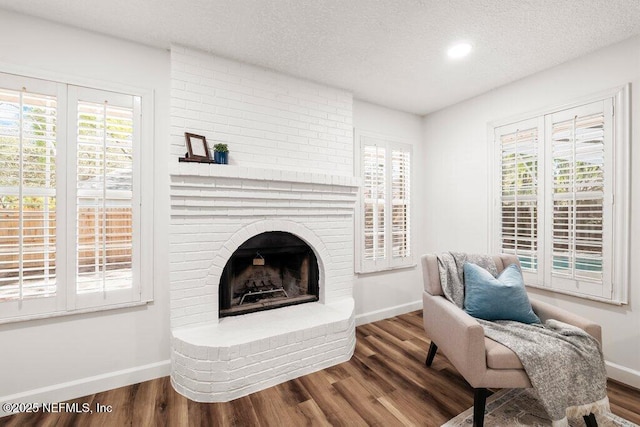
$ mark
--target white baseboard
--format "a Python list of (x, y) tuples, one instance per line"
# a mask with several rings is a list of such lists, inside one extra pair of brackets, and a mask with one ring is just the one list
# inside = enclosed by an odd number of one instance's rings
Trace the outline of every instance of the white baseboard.
[[(65, 401), (149, 380), (170, 375), (171, 361), (169, 360), (154, 363), (77, 380), (6, 396), (0, 396), (0, 403), (10, 402), (15, 403), (52, 403)], [(0, 408), (0, 417), (11, 415)]]
[(356, 326), (358, 326), (369, 323), (414, 311), (417, 310), (422, 309), (423, 304), (422, 300), (408, 303), (361, 314), (355, 316)]
[(617, 381), (628, 385), (637, 389), (640, 389), (640, 372), (617, 364), (607, 361), (605, 361), (607, 376), (612, 379)]

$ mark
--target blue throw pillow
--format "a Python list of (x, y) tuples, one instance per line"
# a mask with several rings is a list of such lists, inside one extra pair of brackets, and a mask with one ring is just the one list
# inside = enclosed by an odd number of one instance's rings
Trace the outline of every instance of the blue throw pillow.
[(541, 322), (533, 311), (525, 289), (523, 277), (517, 264), (512, 264), (506, 267), (496, 279), (486, 270), (472, 263), (465, 262), (464, 267), (464, 283), (465, 287), (464, 310), (473, 317), (488, 320), (513, 320), (528, 324)]

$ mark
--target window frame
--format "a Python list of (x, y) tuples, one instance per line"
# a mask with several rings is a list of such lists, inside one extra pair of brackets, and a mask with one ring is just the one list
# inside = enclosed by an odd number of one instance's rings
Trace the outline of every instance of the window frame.
[[(414, 201), (412, 195), (415, 175), (414, 166), (413, 144), (405, 140), (372, 132), (354, 129), (355, 152), (354, 167), (355, 174), (361, 181), (356, 209), (355, 228), (355, 250), (354, 269), (357, 274), (365, 274), (407, 268), (415, 266), (415, 257), (413, 209)], [(409, 257), (393, 258), (393, 234), (391, 218), (392, 214), (393, 200), (390, 196), (385, 198), (385, 223), (390, 226), (385, 228), (384, 235), (386, 241), (384, 259), (370, 260), (364, 260), (364, 223), (363, 219), (364, 209), (364, 185), (363, 172), (364, 151), (366, 144), (366, 139), (374, 139), (383, 143), (385, 151), (385, 193), (392, 196), (392, 151), (397, 150), (409, 152), (409, 214), (408, 241)]]
[[(8, 66), (0, 71), (0, 86), (15, 90), (27, 87), (33, 92), (39, 93), (37, 89), (40, 85), (55, 85), (57, 106), (56, 145), (57, 149), (56, 166), (58, 183), (56, 197), (61, 197), (60, 204), (64, 203), (65, 209), (58, 209), (56, 213), (56, 294), (52, 297), (27, 298), (0, 302), (0, 324), (144, 305), (152, 301), (154, 296), (154, 223), (153, 219), (154, 167), (153, 131), (154, 127), (154, 94), (152, 90), (107, 82), (70, 77), (33, 70), (27, 76), (22, 69), (13, 70)], [(74, 89), (94, 91), (110, 96), (131, 96), (139, 114), (134, 114), (133, 120), (137, 124), (140, 136), (134, 156), (138, 166), (134, 166), (133, 179), (138, 179), (138, 194), (134, 196), (134, 210), (138, 210), (139, 227), (133, 230), (134, 239), (138, 240), (139, 261), (132, 274), (138, 281), (133, 284), (131, 296), (103, 299), (92, 297), (84, 298), (76, 292), (76, 281), (67, 279), (74, 276), (76, 267), (70, 260), (76, 258), (70, 254), (76, 250), (76, 245), (68, 243), (72, 235), (76, 235), (75, 194), (69, 190), (69, 177), (76, 174), (75, 155), (69, 147), (75, 144), (75, 136), (70, 134), (73, 106), (72, 93)]]
[[(617, 305), (628, 304), (630, 245), (630, 144), (631, 109), (630, 104), (630, 83), (577, 99), (567, 103), (543, 108), (508, 118), (491, 122), (487, 124), (488, 164), (490, 164), (488, 209), (490, 220), (488, 226), (489, 239), (488, 250), (492, 253), (500, 252), (501, 245), (501, 147), (496, 135), (496, 129), (528, 120), (537, 120), (538, 124), (540, 183), (542, 179), (542, 190), (538, 192), (538, 236), (543, 236), (542, 243), (538, 241), (538, 257), (542, 267), (535, 273), (524, 274), (526, 286)], [(610, 298), (583, 294), (571, 289), (555, 287), (549, 281), (551, 270), (544, 259), (550, 251), (542, 245), (550, 246), (547, 236), (548, 218), (549, 188), (550, 173), (545, 174), (545, 165), (551, 157), (546, 140), (549, 136), (545, 118), (570, 109), (575, 109), (593, 103), (611, 101), (611, 108), (605, 106), (604, 115), (613, 116), (612, 127), (613, 138), (612, 157), (612, 173), (606, 179), (612, 180), (612, 194), (605, 203), (612, 203), (612, 248), (606, 248), (614, 254), (610, 257), (611, 283)]]

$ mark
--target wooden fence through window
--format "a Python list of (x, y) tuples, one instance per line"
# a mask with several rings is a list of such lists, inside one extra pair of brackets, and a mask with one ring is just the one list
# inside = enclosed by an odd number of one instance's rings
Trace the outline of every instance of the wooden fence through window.
[[(55, 212), (49, 212), (49, 221), (46, 221), (46, 213), (40, 210), (23, 210), (23, 266), (24, 276), (44, 276), (47, 263), (50, 276), (55, 268), (55, 245), (56, 241), (55, 230), (56, 225)], [(130, 208), (120, 208), (106, 212), (106, 257), (107, 269), (126, 269), (131, 268), (132, 247), (132, 217)], [(78, 263), (82, 271), (89, 271), (96, 266), (100, 271), (104, 252), (102, 243), (103, 223), (102, 212), (93, 210), (81, 209), (78, 220)], [(0, 278), (18, 277), (19, 261), (19, 211), (3, 209), (0, 213)]]

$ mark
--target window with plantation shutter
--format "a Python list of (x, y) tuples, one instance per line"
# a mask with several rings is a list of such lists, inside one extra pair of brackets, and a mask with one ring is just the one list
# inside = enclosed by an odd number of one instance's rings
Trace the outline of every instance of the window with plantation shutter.
[(524, 274), (532, 276), (537, 274), (538, 262), (538, 164), (539, 146), (537, 120), (531, 120), (500, 128), (496, 137), (499, 142), (500, 152), (501, 187), (500, 209), (501, 227), (500, 252), (518, 256)]
[(55, 293), (56, 189), (56, 169), (55, 164), (56, 142), (56, 96), (4, 89), (0, 89), (0, 185), (2, 189), (0, 227), (0, 286), (3, 298), (39, 296)]
[(411, 170), (411, 146), (373, 135), (359, 133), (356, 137), (360, 142), (361, 149), (359, 166), (362, 183), (360, 213), (358, 217), (358, 235), (357, 244), (359, 254), (356, 260), (356, 271), (363, 273), (411, 265), (413, 261), (411, 243), (411, 205), (410, 192)]
[(611, 115), (611, 101), (593, 103), (546, 116), (546, 131), (548, 135), (550, 164), (552, 173), (548, 181), (549, 188), (547, 221), (549, 225), (548, 237), (552, 259), (546, 280), (551, 282), (554, 287), (602, 297), (610, 297), (612, 280), (610, 272), (612, 242), (612, 177), (613, 133)]
[(366, 145), (363, 151), (363, 203), (364, 225), (363, 229), (364, 239), (364, 251), (363, 256), (365, 260), (372, 261), (384, 259), (386, 252), (385, 226), (386, 184), (386, 166), (385, 147), (379, 147), (375, 145)]
[(105, 300), (125, 301), (131, 299), (135, 281), (133, 275), (134, 252), (133, 231), (137, 220), (134, 216), (134, 166), (136, 162), (134, 148), (137, 137), (134, 127), (135, 109), (134, 97), (117, 94), (109, 94), (85, 88), (78, 88), (72, 92), (75, 103), (76, 169), (76, 286), (79, 299), (90, 299), (86, 294), (102, 294), (93, 297), (98, 303)]
[(494, 236), (498, 251), (518, 255), (527, 284), (579, 296), (617, 303), (626, 303), (629, 248), (629, 206), (628, 202), (629, 178), (628, 85), (608, 97), (543, 113), (525, 120), (494, 127), (494, 142), (498, 152), (498, 171), (499, 199), (495, 204), (499, 209)]
[(141, 284), (141, 239), (149, 233), (142, 230), (140, 193), (142, 187), (140, 155), (141, 97), (0, 73), (0, 322), (71, 313), (76, 310), (97, 309), (149, 300), (149, 283), (143, 299)]
[(392, 209), (391, 213), (392, 219), (391, 223), (392, 231), (392, 256), (394, 259), (410, 257), (411, 253), (410, 218), (410, 172), (411, 156), (409, 151), (392, 149), (391, 194), (391, 199)]

